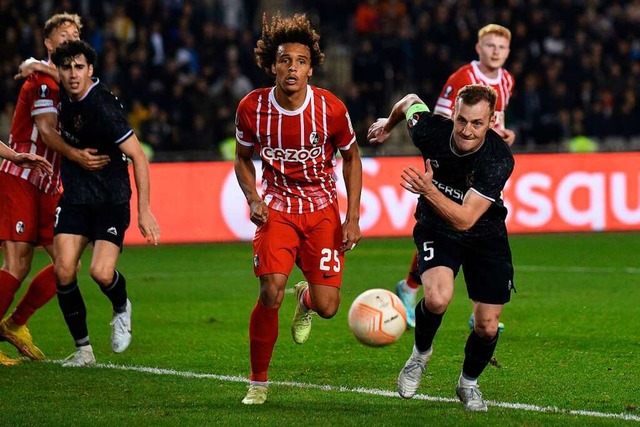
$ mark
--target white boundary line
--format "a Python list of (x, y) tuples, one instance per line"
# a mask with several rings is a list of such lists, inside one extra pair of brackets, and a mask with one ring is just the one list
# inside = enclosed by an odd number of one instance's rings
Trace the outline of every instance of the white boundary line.
[[(543, 413), (555, 413), (600, 418), (618, 419), (628, 421), (640, 421), (640, 416), (622, 413), (617, 414), (583, 410), (572, 410), (564, 409), (553, 406), (542, 406), (517, 403), (499, 402), (487, 400), (487, 405), (497, 407)], [(246, 377), (213, 374), (209, 374), (139, 366), (130, 366), (107, 363), (93, 365), (92, 368), (99, 368), (132, 371), (157, 375), (168, 375), (188, 378), (211, 379), (226, 382), (249, 383)], [(372, 395), (395, 398), (401, 398), (396, 392), (385, 390), (367, 388), (324, 385), (284, 381), (269, 381), (273, 385), (338, 392)], [(458, 399), (416, 394), (413, 399), (438, 402), (459, 403)], [(53, 363), (63, 363), (61, 359)]]

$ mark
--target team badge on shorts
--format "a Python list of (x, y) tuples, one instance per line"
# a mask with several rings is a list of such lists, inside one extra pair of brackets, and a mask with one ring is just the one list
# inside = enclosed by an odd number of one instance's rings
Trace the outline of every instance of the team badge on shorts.
[(18, 221), (16, 224), (15, 228), (17, 233), (20, 234), (24, 233), (25, 229), (25, 226), (23, 222), (22, 221)]
[(255, 254), (254, 257), (253, 261), (254, 265), (254, 267), (258, 268), (260, 265), (259, 258), (258, 254)]

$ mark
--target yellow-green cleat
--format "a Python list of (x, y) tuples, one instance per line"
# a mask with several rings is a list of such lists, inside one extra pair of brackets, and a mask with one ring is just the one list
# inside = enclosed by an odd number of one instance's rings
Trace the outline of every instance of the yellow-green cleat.
[(14, 366), (19, 364), (21, 362), (17, 359), (13, 359), (4, 353), (0, 351), (0, 365), (7, 366)]
[(296, 303), (296, 306), (291, 328), (293, 341), (298, 344), (302, 344), (306, 342), (310, 334), (312, 323), (312, 316), (314, 312), (306, 308), (301, 301), (301, 296), (306, 289), (308, 289), (308, 283), (305, 281), (301, 281), (294, 286), (294, 295)]
[(15, 347), (23, 355), (33, 360), (44, 360), (45, 356), (41, 350), (34, 344), (33, 339), (26, 325), (17, 325), (9, 318), (8, 318), (0, 322), (0, 335)]
[(265, 403), (267, 399), (268, 391), (268, 387), (264, 386), (256, 385), (250, 385), (245, 397), (242, 401), (243, 404), (250, 405), (256, 405)]

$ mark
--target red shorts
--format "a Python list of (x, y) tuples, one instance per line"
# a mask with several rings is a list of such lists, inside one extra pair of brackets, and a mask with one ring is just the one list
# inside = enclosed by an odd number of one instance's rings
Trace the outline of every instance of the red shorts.
[(317, 212), (302, 214), (289, 214), (269, 209), (269, 218), (265, 224), (257, 228), (253, 241), (254, 255), (254, 272), (257, 277), (273, 273), (280, 273), (289, 276), (295, 263), (300, 269), (308, 282), (315, 284), (327, 285), (339, 288), (341, 284), (344, 262), (344, 253), (339, 253), (338, 249), (342, 243), (342, 229), (337, 202)]
[(5, 173), (0, 173), (0, 224), (0, 241), (4, 240), (30, 243), (45, 246), (52, 245), (53, 239), (55, 212), (60, 194), (54, 195), (45, 194), (28, 181), (17, 176)]

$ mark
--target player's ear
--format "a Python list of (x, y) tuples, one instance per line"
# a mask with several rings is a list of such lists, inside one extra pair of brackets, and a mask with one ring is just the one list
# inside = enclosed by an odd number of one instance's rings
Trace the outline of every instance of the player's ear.
[(492, 129), (495, 125), (496, 119), (496, 115), (494, 114), (492, 114), (490, 120), (489, 128)]
[(274, 62), (271, 66), (271, 73), (274, 75), (278, 74), (276, 72), (276, 65)]
[(93, 75), (94, 69), (93, 65), (89, 65), (88, 68), (88, 77), (92, 77)]
[(308, 71), (307, 76), (309, 79), (312, 75), (313, 73), (313, 69), (311, 66)]

